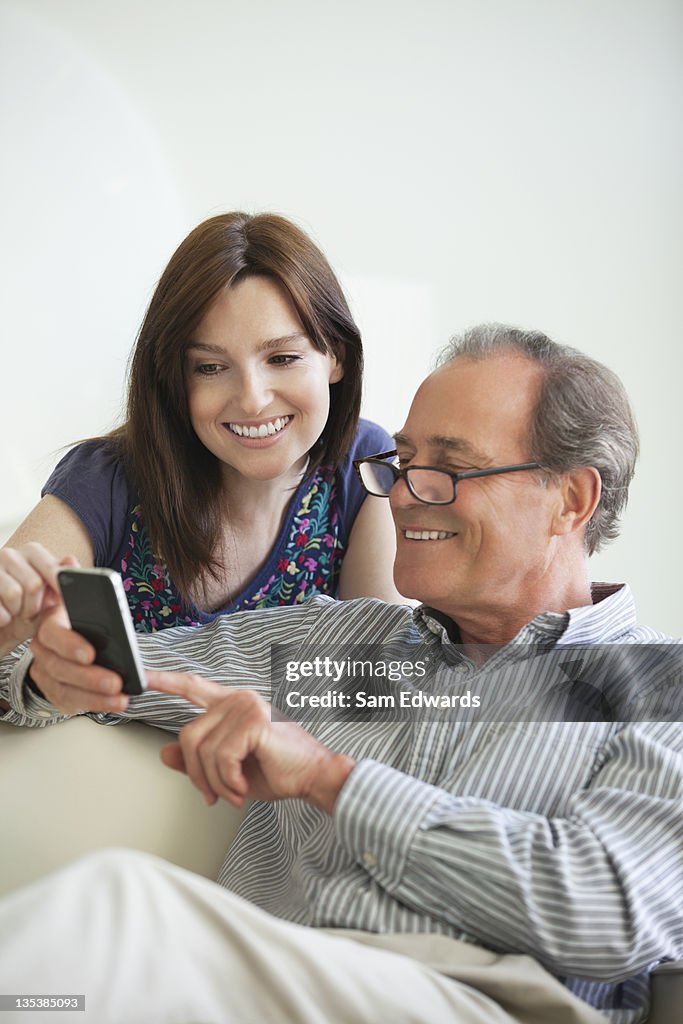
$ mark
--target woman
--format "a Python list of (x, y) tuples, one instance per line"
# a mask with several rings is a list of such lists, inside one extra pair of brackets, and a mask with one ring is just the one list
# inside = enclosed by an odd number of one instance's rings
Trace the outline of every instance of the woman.
[(161, 277), (140, 330), (132, 360), (126, 422), (110, 434), (81, 444), (67, 454), (47, 481), (41, 500), (0, 553), (0, 641), (20, 642), (34, 634), (37, 614), (51, 599), (54, 560), (74, 556), (83, 565), (111, 566), (122, 574), (136, 628), (140, 631), (211, 621), (216, 615), (268, 605), (298, 603), (320, 592), (344, 599), (364, 595), (400, 601), (392, 582), (393, 529), (385, 502), (364, 495), (352, 472), (351, 459), (392, 446), (384, 430), (358, 419), (362, 384), (362, 342), (338, 282), (322, 253), (300, 229), (280, 216), (227, 213), (203, 222), (182, 242)]

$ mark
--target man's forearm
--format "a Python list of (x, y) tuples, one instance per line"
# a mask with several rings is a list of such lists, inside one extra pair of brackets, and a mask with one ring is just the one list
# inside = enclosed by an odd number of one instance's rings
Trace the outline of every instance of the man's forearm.
[(673, 801), (654, 795), (600, 787), (577, 794), (571, 815), (560, 819), (508, 808), (474, 797), (459, 797), (378, 763), (360, 762), (340, 794), (333, 816), (340, 841), (382, 889), (406, 905), (440, 920), (484, 945), (506, 952), (528, 952), (555, 974), (605, 979), (629, 977), (662, 956), (677, 958), (683, 943), (683, 871), (680, 856), (680, 812)]

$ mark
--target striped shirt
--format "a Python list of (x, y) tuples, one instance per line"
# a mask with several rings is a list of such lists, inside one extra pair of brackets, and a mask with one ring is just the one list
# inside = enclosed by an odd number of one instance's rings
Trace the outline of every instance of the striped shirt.
[[(217, 881), (279, 917), (308, 926), (359, 929), (372, 932), (437, 933), (506, 953), (528, 953), (615, 1024), (634, 1024), (647, 1016), (648, 969), (661, 960), (683, 958), (683, 726), (679, 722), (535, 721), (411, 717), (401, 721), (355, 721), (314, 714), (309, 728), (323, 743), (358, 760), (339, 796), (332, 818), (299, 800), (252, 803)], [(482, 672), (459, 652), (441, 616), (423, 607), (415, 610), (367, 599), (338, 603), (319, 597), (301, 607), (241, 613), (196, 629), (170, 629), (139, 640), (148, 667), (182, 670), (270, 695), (272, 643), (288, 644), (288, 650), (325, 652), (345, 641), (361, 644), (411, 644), (456, 685), (476, 693)], [(557, 650), (578, 645), (671, 643), (662, 634), (638, 625), (629, 588), (594, 588), (595, 605), (538, 616), (494, 656), (500, 667), (516, 661), (525, 645)], [(91, 715), (105, 725), (136, 718), (175, 732), (198, 712), (183, 700), (151, 692), (132, 698), (126, 716)], [(6, 659), (0, 689), (14, 708), (3, 717), (18, 724), (46, 724), (60, 719), (51, 706), (22, 687), (25, 662), (15, 658)], [(305, 679), (307, 693), (329, 691), (329, 680)]]

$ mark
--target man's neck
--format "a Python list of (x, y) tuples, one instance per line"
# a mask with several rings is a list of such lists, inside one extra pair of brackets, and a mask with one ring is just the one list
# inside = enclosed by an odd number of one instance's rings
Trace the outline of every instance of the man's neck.
[(483, 608), (471, 607), (456, 610), (454, 614), (446, 612), (458, 626), (461, 643), (467, 645), (501, 645), (509, 642), (530, 622), (539, 615), (548, 612), (565, 613), (570, 609), (592, 604), (590, 583), (587, 578), (570, 584), (524, 597), (513, 604), (502, 601), (494, 606)]

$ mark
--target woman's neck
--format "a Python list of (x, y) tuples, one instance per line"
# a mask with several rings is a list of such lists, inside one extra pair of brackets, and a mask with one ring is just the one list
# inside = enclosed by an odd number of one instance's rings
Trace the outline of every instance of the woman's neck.
[(272, 479), (261, 480), (245, 477), (235, 472), (229, 467), (224, 467), (223, 483), (225, 518), (235, 524), (243, 524), (251, 522), (256, 518), (271, 517), (275, 514), (279, 517), (290, 502), (292, 497), (304, 478), (311, 460), (307, 456), (288, 472)]

